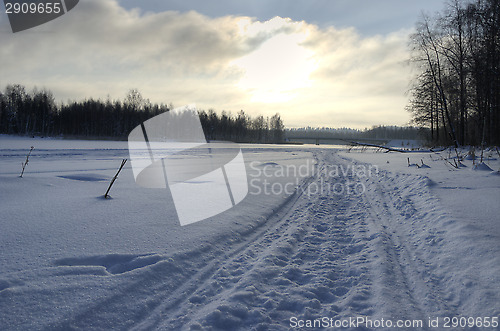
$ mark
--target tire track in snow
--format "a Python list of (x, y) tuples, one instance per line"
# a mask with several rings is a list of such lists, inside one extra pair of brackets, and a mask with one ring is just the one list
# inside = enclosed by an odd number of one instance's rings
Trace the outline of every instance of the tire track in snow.
[[(216, 275), (222, 271), (230, 269), (247, 255), (252, 256), (256, 255), (251, 248), (268, 246), (276, 240), (276, 235), (286, 230), (289, 225), (286, 215), (294, 211), (293, 207), (300, 196), (300, 193), (295, 193), (282, 205), (277, 209), (275, 214), (260, 225), (265, 227), (256, 231), (247, 237), (243, 243), (234, 245), (234, 247), (218, 256), (213, 257), (207, 265), (202, 268), (180, 286), (169, 294), (142, 322), (135, 326), (136, 329), (140, 329), (156, 327), (166, 317), (180, 311), (179, 315), (183, 315), (182, 308), (187, 302), (202, 301), (194, 294), (203, 289), (208, 288)], [(302, 186), (306, 186), (311, 180), (307, 180)]]
[(249, 242), (230, 259), (222, 259), (216, 272), (197, 285), (195, 292), (178, 290), (184, 297), (172, 304), (172, 296), (142, 323), (137, 325), (137, 329), (156, 327), (160, 329), (234, 329), (251, 327), (288, 329), (290, 316), (313, 318), (324, 316), (335, 318), (372, 314), (371, 285), (368, 266), (371, 259), (368, 242), (376, 236), (364, 237), (368, 230), (364, 221), (365, 215), (356, 204), (356, 199), (316, 195), (310, 197), (302, 193), (296, 199), (288, 212), (281, 216), (276, 226), (267, 228), (261, 239)]
[(427, 188), (427, 179), (409, 175), (391, 174), (383, 172), (376, 178), (367, 178), (366, 183), (367, 190), (363, 196), (364, 203), (369, 213), (369, 220), (376, 231), (380, 233), (380, 240), (376, 245), (377, 256), (375, 268), (379, 301), (384, 303), (379, 317), (399, 319), (419, 319), (425, 322), (429, 317), (444, 316), (459, 316), (456, 305), (450, 302), (451, 297), (442, 281), (442, 277), (436, 273), (438, 266), (430, 259), (434, 256), (438, 257), (444, 230), (434, 234), (427, 234), (427, 242), (421, 242), (422, 229), (415, 225), (419, 223), (425, 231), (426, 223), (431, 227), (438, 219), (444, 215), (435, 204), (436, 200)]

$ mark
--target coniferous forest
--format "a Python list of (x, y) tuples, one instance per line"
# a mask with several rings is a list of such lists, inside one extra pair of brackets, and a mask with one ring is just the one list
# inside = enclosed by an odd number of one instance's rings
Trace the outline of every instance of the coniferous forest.
[[(130, 90), (123, 101), (119, 100), (112, 100), (89, 99), (82, 101), (75, 101), (60, 105), (56, 104), (53, 94), (45, 89), (35, 89), (28, 91), (23, 85), (7, 85), (4, 90), (0, 92), (0, 133), (25, 135), (56, 136), (90, 138), (125, 139), (132, 130), (146, 120), (174, 108), (172, 105), (158, 104), (151, 103), (148, 99), (143, 98), (140, 92), (134, 89)], [(239, 142), (278, 143), (284, 141), (284, 126), (279, 113), (271, 117), (258, 116), (254, 118), (249, 116), (242, 110), (235, 115), (224, 111), (219, 115), (213, 110), (199, 110), (200, 119), (207, 140), (223, 140)]]
[(449, 0), (445, 10), (433, 16), (423, 15), (417, 25), (416, 32), (411, 36), (412, 54), (411, 62), (415, 65), (417, 74), (413, 81), (410, 92), (411, 98), (408, 110), (412, 113), (414, 122), (430, 130), (430, 138), (434, 143), (450, 145), (477, 145), (481, 144), (496, 145), (500, 144), (500, 0), (477, 0), (471, 1)]

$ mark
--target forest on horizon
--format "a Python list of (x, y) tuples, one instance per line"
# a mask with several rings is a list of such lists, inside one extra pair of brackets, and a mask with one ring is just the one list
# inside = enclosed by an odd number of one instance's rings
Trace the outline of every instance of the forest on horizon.
[[(7, 85), (4, 91), (0, 91), (0, 133), (34, 136), (55, 136), (114, 139), (125, 139), (132, 130), (146, 120), (172, 109), (173, 105), (155, 104), (144, 98), (138, 90), (133, 89), (128, 92), (124, 100), (105, 101), (91, 98), (80, 102), (75, 101), (65, 104), (57, 105), (53, 94), (48, 90), (35, 88), (30, 92), (23, 85)], [(339, 129), (329, 128), (314, 128), (310, 127), (286, 129), (279, 114), (269, 117), (259, 116), (251, 117), (242, 110), (235, 114), (223, 111), (219, 114), (211, 109), (199, 111), (200, 120), (207, 140), (223, 140), (239, 142), (268, 143), (281, 143), (293, 140), (296, 136), (325, 137), (341, 137), (346, 139), (367, 138), (400, 139), (421, 139), (421, 130), (414, 127), (378, 126), (363, 130), (344, 128)]]
[[(119, 100), (103, 100), (91, 98), (83, 101), (75, 101), (65, 104), (57, 105), (53, 94), (47, 90), (34, 88), (30, 93), (22, 84), (6, 85), (4, 91), (0, 91), (0, 133), (35, 136), (57, 136), (91, 138), (125, 139), (132, 130), (143, 122), (173, 108), (172, 105), (152, 103), (143, 97), (139, 91), (135, 89), (130, 90), (123, 101)], [(284, 126), (280, 115), (276, 114), (271, 117), (259, 116), (252, 118), (242, 110), (235, 115), (225, 111), (218, 114), (213, 110), (198, 110), (203, 129), (207, 140), (223, 140), (239, 142), (272, 143), (279, 143), (284, 141)]]

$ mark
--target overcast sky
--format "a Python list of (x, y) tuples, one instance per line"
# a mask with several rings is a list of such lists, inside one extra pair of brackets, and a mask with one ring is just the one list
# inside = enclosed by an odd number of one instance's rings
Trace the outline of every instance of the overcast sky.
[(0, 87), (10, 83), (20, 83), (30, 89), (35, 86), (52, 90), (57, 100), (81, 100), (89, 97), (123, 99), (129, 89), (136, 88), (153, 102), (172, 103), (176, 106), (195, 103), (199, 108), (237, 112), (242, 109), (251, 115), (270, 116), (279, 111), (287, 126), (321, 126), (362, 128), (380, 124), (406, 125), (410, 118), (404, 109), (407, 102), (406, 92), (411, 74), (408, 60), (408, 36), (422, 11), (433, 13), (443, 8), (443, 2), (435, 0), (260, 0), (246, 1), (224, 0), (220, 1), (192, 0), (81, 0), (77, 7), (60, 18), (38, 27), (13, 34), (3, 9), (0, 15)]

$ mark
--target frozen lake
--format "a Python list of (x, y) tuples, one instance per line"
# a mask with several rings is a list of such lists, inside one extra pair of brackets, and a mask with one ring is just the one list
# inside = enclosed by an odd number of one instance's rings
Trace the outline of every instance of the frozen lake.
[[(362, 317), (378, 320), (422, 322), (425, 329), (430, 318), (439, 318), (440, 328), (444, 327), (445, 317), (498, 317), (500, 313), (500, 238), (498, 225), (500, 186), (498, 154), (488, 151), (486, 164), (493, 170), (472, 170), (472, 160), (463, 161), (465, 168), (455, 169), (448, 164), (449, 153), (384, 153), (348, 151), (338, 147), (307, 146), (242, 145), (250, 192), (243, 201), (224, 213), (186, 226), (180, 226), (169, 190), (144, 188), (137, 185), (128, 161), (110, 192), (112, 199), (102, 198), (122, 159), (129, 158), (127, 142), (78, 141), (0, 136), (0, 329), (159, 329), (163, 330), (234, 329), (288, 330), (292, 326), (327, 317), (333, 322)], [(31, 145), (35, 146), (22, 179), (18, 175)], [(408, 156), (411, 162), (428, 167), (408, 166)], [(373, 329), (363, 323), (358, 328)]]

